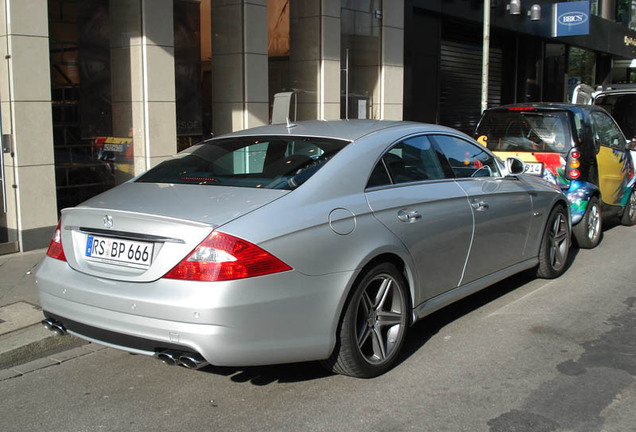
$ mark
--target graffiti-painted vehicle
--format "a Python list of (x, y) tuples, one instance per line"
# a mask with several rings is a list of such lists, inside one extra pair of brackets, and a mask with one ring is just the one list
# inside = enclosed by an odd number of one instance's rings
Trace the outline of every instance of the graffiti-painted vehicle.
[(476, 128), (475, 136), (480, 143), (496, 153), (500, 158), (516, 157), (525, 162), (525, 172), (539, 176), (559, 186), (568, 198), (570, 203), (574, 240), (580, 248), (593, 248), (600, 242), (603, 217), (618, 215), (624, 225), (636, 225), (636, 200), (634, 164), (629, 151), (634, 149), (634, 142), (628, 142), (612, 117), (604, 109), (594, 106), (584, 105), (541, 103), (502, 106), (486, 110)]

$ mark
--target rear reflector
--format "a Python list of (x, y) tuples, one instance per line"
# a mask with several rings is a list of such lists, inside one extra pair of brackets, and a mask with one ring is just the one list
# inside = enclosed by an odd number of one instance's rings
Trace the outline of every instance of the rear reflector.
[(63, 261), (67, 261), (66, 260), (62, 244), (61, 235), (61, 219), (57, 226), (49, 245), (47, 252), (47, 256)]
[(163, 278), (202, 281), (223, 281), (254, 277), (291, 270), (289, 266), (267, 252), (255, 245), (230, 235), (218, 232), (213, 232), (189, 255), (164, 276)]

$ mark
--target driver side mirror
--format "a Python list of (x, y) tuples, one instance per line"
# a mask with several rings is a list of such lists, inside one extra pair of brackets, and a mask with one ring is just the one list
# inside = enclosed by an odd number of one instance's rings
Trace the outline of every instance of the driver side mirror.
[(510, 157), (505, 160), (505, 165), (509, 175), (516, 175), (524, 173), (525, 164), (521, 159)]

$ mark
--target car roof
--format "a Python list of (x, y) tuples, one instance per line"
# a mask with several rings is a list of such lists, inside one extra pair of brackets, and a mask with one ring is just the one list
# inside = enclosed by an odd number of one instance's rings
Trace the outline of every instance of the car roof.
[(507, 111), (511, 108), (532, 108), (540, 110), (583, 111), (597, 111), (601, 109), (592, 105), (587, 105), (563, 103), (549, 102), (535, 102), (531, 103), (525, 103), (513, 104), (490, 108), (486, 111)]
[(281, 136), (298, 136), (317, 137), (337, 139), (342, 139), (350, 141), (354, 141), (372, 133), (383, 130), (402, 128), (411, 128), (419, 126), (429, 131), (449, 132), (460, 133), (456, 130), (442, 126), (430, 124), (405, 121), (373, 120), (359, 120), (325, 120), (303, 121), (292, 123), (289, 127), (285, 124), (276, 124), (256, 127), (223, 135), (214, 139), (222, 139), (232, 137), (244, 137), (270, 135)]

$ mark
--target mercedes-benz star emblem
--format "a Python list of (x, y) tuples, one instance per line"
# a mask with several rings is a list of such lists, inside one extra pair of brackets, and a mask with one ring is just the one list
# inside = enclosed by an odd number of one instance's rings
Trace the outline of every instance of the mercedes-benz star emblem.
[(103, 221), (104, 219), (104, 226), (109, 229), (113, 227), (113, 219), (111, 216), (107, 215), (105, 215)]

